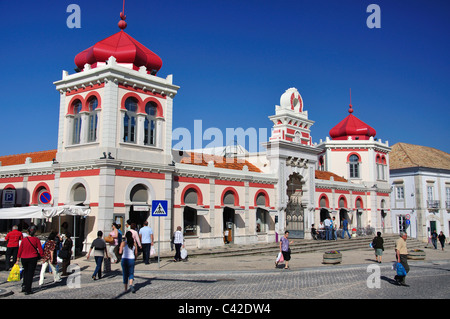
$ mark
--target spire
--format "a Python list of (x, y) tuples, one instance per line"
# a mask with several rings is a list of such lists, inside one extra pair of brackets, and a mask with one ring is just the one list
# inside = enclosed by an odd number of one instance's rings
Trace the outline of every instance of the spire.
[(350, 90), (350, 98), (349, 111), (348, 111), (350, 114), (353, 113), (352, 105), (351, 98), (351, 87)]
[(125, 2), (125, 0), (123, 0), (123, 9), (121, 13), (120, 12), (120, 17), (121, 19), (118, 24), (119, 28), (122, 30), (123, 30), (127, 27), (127, 23), (125, 22), (126, 16), (124, 12)]

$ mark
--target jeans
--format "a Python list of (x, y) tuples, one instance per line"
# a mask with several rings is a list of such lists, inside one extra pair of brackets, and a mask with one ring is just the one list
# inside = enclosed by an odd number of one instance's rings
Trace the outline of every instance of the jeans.
[(98, 278), (100, 279), (102, 275), (102, 265), (104, 257), (102, 256), (94, 256), (96, 264), (96, 267), (92, 276), (93, 277), (95, 277), (98, 273)]
[(325, 232), (326, 240), (331, 240), (331, 227), (327, 226), (325, 228)]
[(344, 239), (345, 235), (345, 233), (347, 233), (350, 240), (351, 236), (348, 230), (349, 229), (343, 229), (342, 235), (342, 239)]
[(179, 244), (175, 243), (175, 247), (176, 253), (174, 259), (177, 261), (181, 261), (181, 248), (182, 244), (180, 242)]
[(123, 275), (123, 282), (124, 284), (128, 284), (128, 280), (134, 279), (134, 273), (135, 263), (135, 259), (132, 259), (122, 258), (121, 263)]
[(150, 253), (151, 243), (142, 243), (143, 256), (143, 260), (145, 264), (149, 264)]

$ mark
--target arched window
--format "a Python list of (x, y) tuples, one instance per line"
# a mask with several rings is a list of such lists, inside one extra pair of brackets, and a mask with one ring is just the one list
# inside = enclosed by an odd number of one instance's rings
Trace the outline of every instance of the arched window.
[(95, 142), (97, 139), (97, 131), (98, 117), (96, 111), (96, 110), (98, 106), (98, 101), (97, 97), (94, 96), (88, 100), (88, 106), (89, 110), (88, 123), (89, 123), (88, 130), (88, 142)]
[(72, 197), (73, 200), (72, 200), (75, 205), (78, 204), (83, 204), (86, 200), (87, 196), (86, 189), (83, 184), (78, 184), (73, 188)]
[(73, 123), (73, 127), (72, 144), (78, 144), (80, 143), (81, 135), (81, 126), (82, 120), (81, 116), (82, 104), (80, 100), (76, 100), (73, 104), (73, 110), (74, 116)]
[(155, 103), (153, 102), (148, 102), (145, 107), (145, 111), (146, 115), (144, 123), (144, 145), (156, 146), (154, 145), (156, 145), (156, 120), (155, 120), (157, 112), (157, 107)]
[(124, 118), (124, 132), (123, 141), (125, 142), (132, 143), (136, 143), (136, 114), (138, 107), (138, 103), (136, 99), (132, 97), (128, 97), (125, 102), (125, 106), (126, 110)]
[(320, 156), (319, 159), (319, 165), (318, 169), (319, 171), (323, 171), (325, 170), (324, 165), (324, 160), (323, 156)]
[(359, 163), (360, 160), (357, 154), (352, 154), (349, 158), (350, 177), (351, 178), (360, 178), (360, 174)]
[(235, 196), (233, 192), (231, 191), (227, 191), (224, 196), (223, 199), (224, 206), (225, 205), (229, 205), (234, 206), (235, 204)]
[(191, 188), (192, 189), (187, 190), (184, 196), (184, 203), (187, 205), (197, 205), (198, 201), (198, 195), (196, 190)]

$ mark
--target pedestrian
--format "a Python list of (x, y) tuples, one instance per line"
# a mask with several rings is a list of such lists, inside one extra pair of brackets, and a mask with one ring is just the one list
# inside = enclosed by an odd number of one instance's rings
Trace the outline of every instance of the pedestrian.
[[(402, 264), (402, 265), (405, 269), (406, 273), (408, 273), (410, 269), (407, 260), (407, 254), (408, 254), (406, 241), (407, 239), (407, 235), (404, 231), (400, 233), (400, 238), (397, 240), (395, 249), (397, 262)], [(405, 278), (407, 276), (400, 276), (396, 275), (394, 279), (396, 280), (397, 284), (408, 287), (406, 283)]]
[(311, 234), (313, 239), (316, 240), (318, 239), (318, 235), (317, 231), (315, 227), (315, 224), (312, 224), (311, 227)]
[[(17, 256), (19, 248), (19, 244), (20, 240), (23, 240), (23, 233), (18, 230), (18, 226), (14, 224), (11, 231), (6, 235), (5, 240), (6, 242), (7, 240), (7, 248), (5, 258), (5, 267), (6, 271), (9, 271), (11, 267), (15, 264), (17, 260)], [(11, 258), (12, 256), (12, 263), (10, 262)]]
[(128, 290), (128, 283), (130, 286), (131, 293), (135, 293), (135, 289), (133, 284), (134, 280), (134, 276), (135, 260), (137, 257), (137, 246), (133, 237), (133, 234), (128, 230), (125, 235), (126, 241), (122, 241), (119, 249), (119, 253), (122, 254), (122, 258), (121, 263), (123, 275), (123, 281), (126, 293)]
[(148, 221), (144, 221), (144, 227), (142, 227), (139, 231), (139, 235), (142, 247), (143, 253), (143, 260), (146, 265), (150, 264), (150, 253), (151, 245), (152, 247), (154, 241), (152, 228), (148, 226)]
[(60, 234), (58, 233), (60, 232), (54, 231), (56, 235), (54, 240), (55, 242), (55, 248), (53, 256), (53, 265), (55, 265), (56, 271), (59, 272), (58, 255), (62, 247), (62, 240)]
[(118, 233), (118, 241), (117, 239), (118, 244), (114, 249), (114, 253), (117, 258), (117, 261), (120, 262), (121, 260), (121, 255), (119, 254), (119, 250), (121, 242), (122, 242), (123, 234), (121, 230), (121, 224), (117, 224), (116, 222), (116, 226)]
[(96, 280), (96, 276), (98, 275), (98, 279), (101, 279), (102, 275), (102, 265), (104, 257), (108, 258), (107, 248), (106, 243), (103, 238), (103, 234), (102, 230), (97, 232), (97, 237), (92, 243), (89, 251), (87, 255), (87, 259), (89, 259), (93, 248), (94, 250), (94, 257), (96, 265), (96, 267), (92, 276), (92, 280)]
[(433, 230), (431, 234), (431, 237), (432, 243), (435, 249), (437, 249), (437, 243), (438, 235), (436, 231), (437, 230)]
[(377, 236), (375, 237), (374, 238), (372, 242), (372, 247), (374, 248), (375, 252), (376, 261), (379, 263), (383, 262), (382, 261), (382, 257), (384, 249), (384, 240), (381, 236), (381, 232), (377, 232)]
[(109, 235), (114, 240), (111, 242), (109, 242), (109, 253), (111, 257), (111, 262), (116, 263), (118, 263), (118, 259), (114, 251), (116, 247), (117, 245), (118, 247), (118, 235), (117, 224), (115, 223), (113, 223), (111, 227), (112, 229)]
[(337, 240), (337, 226), (336, 221), (334, 216), (333, 215), (332, 221), (332, 225), (333, 239), (336, 240)]
[(72, 253), (73, 242), (71, 238), (72, 234), (68, 231), (66, 231), (65, 236), (65, 238), (62, 249), (60, 251), (59, 256), (62, 260), (62, 272), (61, 276), (68, 276), (67, 269), (70, 264)]
[(332, 224), (331, 219), (332, 218), (328, 217), (324, 220), (325, 232), (325, 239), (327, 240), (331, 240), (331, 228)]
[(138, 248), (142, 250), (142, 244), (141, 244), (138, 232), (136, 230), (136, 224), (131, 222), (130, 220), (127, 220), (127, 228), (130, 228), (126, 231), (130, 231), (132, 234), (134, 240), (137, 245)]
[(57, 232), (51, 232), (48, 237), (43, 250), (44, 252), (41, 260), (42, 264), (40, 273), (39, 286), (41, 286), (44, 282), (45, 277), (45, 273), (47, 269), (48, 265), (52, 271), (54, 282), (60, 282), (61, 280), (60, 276), (55, 266), (54, 258), (56, 243), (55, 239), (56, 239)]
[(343, 221), (343, 226), (342, 239), (344, 239), (345, 235), (345, 233), (347, 233), (350, 240), (351, 238), (351, 236), (348, 230), (348, 222), (346, 218), (344, 216)]
[(40, 240), (35, 236), (36, 230), (36, 226), (32, 226), (28, 228), (28, 234), (30, 235), (23, 239), (19, 247), (16, 264), (19, 264), (19, 258), (23, 267), (23, 281), (22, 292), (28, 295), (33, 293), (32, 286), (33, 278), (39, 257), (44, 254)]
[[(289, 269), (289, 262), (291, 258), (291, 248), (288, 246), (294, 242), (292, 241), (289, 242), (288, 235), (289, 237), (289, 231), (285, 231), (284, 235), (285, 236), (281, 237), (280, 244), (280, 251), (282, 254), (285, 261), (285, 265), (284, 269)], [(278, 263), (276, 263), (276, 268), (278, 265)]]
[(446, 237), (443, 233), (443, 231), (440, 231), (440, 233), (438, 237), (439, 241), (441, 245), (442, 250), (444, 250), (445, 241)]
[(182, 230), (181, 226), (178, 226), (176, 231), (174, 234), (174, 243), (176, 252), (174, 258), (174, 262), (181, 261), (181, 249), (182, 245), (184, 248), (184, 240), (183, 235), (181, 230)]

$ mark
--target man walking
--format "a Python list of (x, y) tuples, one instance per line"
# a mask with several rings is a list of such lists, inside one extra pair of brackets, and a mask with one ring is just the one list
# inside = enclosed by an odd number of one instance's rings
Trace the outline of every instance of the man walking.
[(348, 230), (348, 222), (345, 217), (344, 219), (343, 217), (343, 226), (342, 239), (344, 239), (345, 235), (345, 233), (347, 233), (350, 240), (351, 238), (351, 236)]
[[(401, 232), (400, 237), (397, 241), (395, 250), (396, 254), (396, 258), (397, 262), (402, 264), (402, 265), (405, 269), (406, 273), (408, 273), (410, 269), (408, 264), (407, 261), (407, 254), (408, 254), (406, 242), (407, 238), (407, 234), (405, 232)], [(408, 286), (405, 282), (405, 277), (407, 276), (400, 276), (396, 275), (394, 279), (395, 279), (398, 284), (404, 286), (408, 287)]]
[[(7, 234), (4, 241), (8, 241), (7, 246), (5, 264), (6, 271), (8, 271), (9, 270), (11, 266), (15, 264), (17, 260), (17, 256), (19, 248), (19, 241), (23, 239), (23, 234), (18, 229), (18, 227), (19, 226), (15, 225), (12, 227), (12, 231)], [(10, 261), (11, 257), (13, 257), (13, 261), (11, 264)]]
[(151, 245), (153, 245), (153, 233), (152, 229), (148, 226), (148, 221), (144, 221), (144, 227), (140, 228), (139, 235), (142, 246), (143, 252), (143, 259), (145, 264), (148, 265), (150, 262), (150, 253)]

